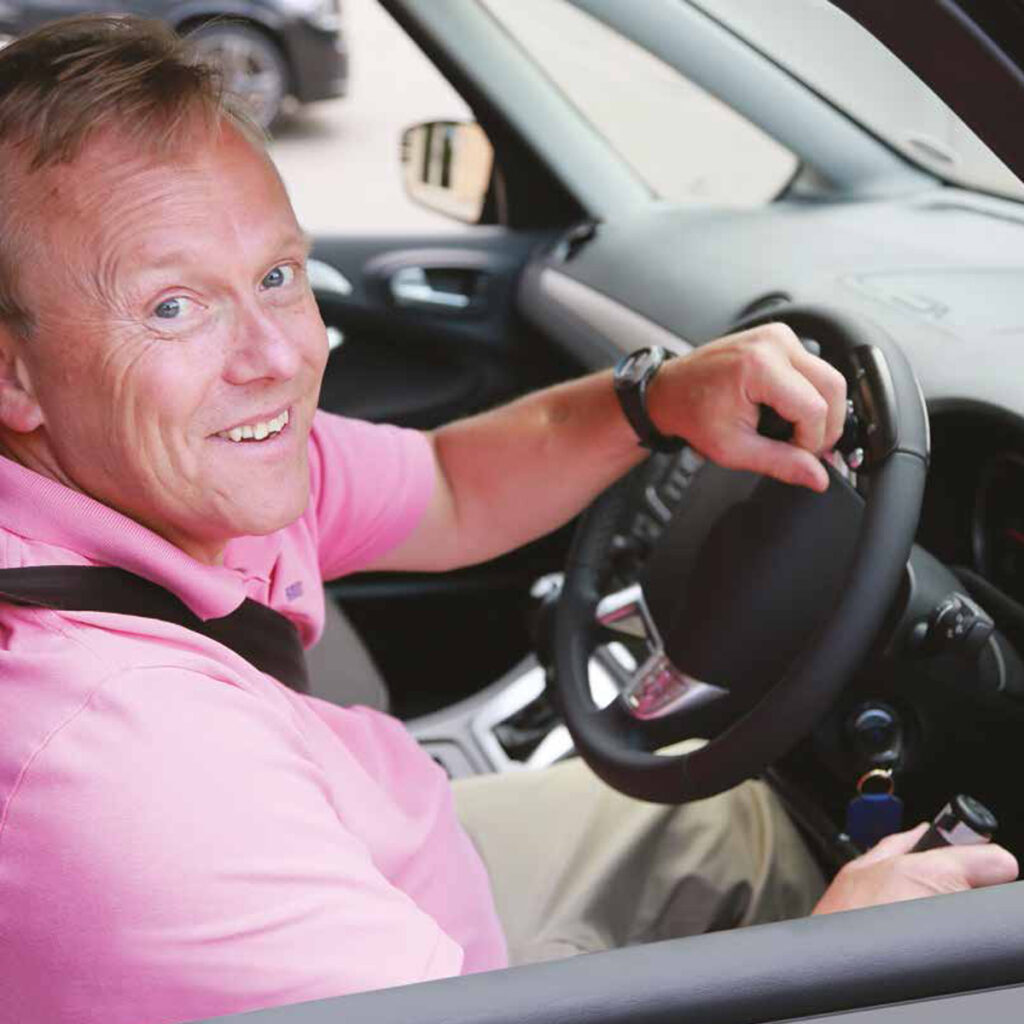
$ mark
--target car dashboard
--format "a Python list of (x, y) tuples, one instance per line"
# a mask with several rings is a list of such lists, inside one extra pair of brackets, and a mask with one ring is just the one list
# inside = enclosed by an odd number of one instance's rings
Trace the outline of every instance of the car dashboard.
[[(578, 226), (532, 262), (523, 275), (519, 309), (583, 364), (595, 369), (644, 344), (659, 343), (680, 352), (729, 332), (742, 321), (794, 303), (842, 311), (873, 321), (899, 342), (919, 377), (930, 415), (932, 459), (916, 544), (956, 573), (991, 585), (1001, 600), (996, 625), (1019, 653), (1024, 647), (1024, 207), (1009, 201), (943, 186), (899, 198), (842, 202), (791, 196), (759, 209), (734, 210), (656, 206), (621, 221)], [(1024, 699), (992, 694), (954, 660), (894, 658), (873, 652), (835, 710), (782, 766), (797, 778), (815, 779), (813, 798), (839, 823), (858, 774), (848, 724), (861, 708), (879, 706), (892, 710), (903, 724), (906, 755), (899, 774), (909, 822), (931, 817), (953, 792), (969, 791), (1000, 811), (1003, 843), (1024, 853), (1024, 811), (1009, 780), (1024, 721)]]

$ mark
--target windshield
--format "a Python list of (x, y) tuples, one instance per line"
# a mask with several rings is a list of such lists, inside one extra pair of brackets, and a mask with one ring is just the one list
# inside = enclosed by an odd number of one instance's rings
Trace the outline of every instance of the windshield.
[(951, 182), (1024, 200), (1024, 185), (930, 89), (860, 25), (826, 0), (773, 0), (769, 3), (746, 0), (689, 0), (806, 83), (913, 162)]

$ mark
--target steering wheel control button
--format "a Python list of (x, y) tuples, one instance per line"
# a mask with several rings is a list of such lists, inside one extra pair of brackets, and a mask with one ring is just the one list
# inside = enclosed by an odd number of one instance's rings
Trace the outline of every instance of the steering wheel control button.
[(643, 512), (636, 515), (633, 521), (631, 531), (636, 538), (645, 544), (655, 544), (661, 536), (662, 531), (661, 526), (650, 514)]
[(979, 801), (965, 794), (958, 794), (936, 816), (929, 828), (915, 846), (912, 853), (953, 845), (980, 845), (990, 842), (998, 828), (998, 823), (993, 813)]
[(649, 485), (645, 491), (646, 504), (653, 514), (663, 523), (667, 523), (672, 517), (672, 510), (665, 502), (654, 485)]
[[(677, 458), (669, 459), (662, 458), (660, 472), (652, 473), (653, 487), (657, 496), (666, 509), (673, 513), (683, 501), (696, 472), (703, 464), (703, 459), (689, 448), (684, 448)], [(649, 504), (653, 501), (649, 487), (647, 492)]]
[(961, 593), (953, 593), (941, 601), (929, 618), (924, 639), (924, 647), (927, 653), (958, 653), (970, 658), (976, 658), (991, 638), (995, 628), (994, 621), (983, 608), (969, 597)]
[(861, 434), (862, 430), (860, 419), (857, 413), (855, 405), (852, 399), (847, 399), (846, 406), (846, 414), (842, 433), (835, 447), (842, 454), (848, 457), (862, 446)]
[(864, 462), (874, 466), (886, 459), (896, 448), (900, 436), (896, 417), (897, 397), (890, 369), (882, 350), (872, 345), (862, 345), (851, 352), (853, 367), (853, 404), (863, 426), (858, 431), (858, 440), (865, 451)]

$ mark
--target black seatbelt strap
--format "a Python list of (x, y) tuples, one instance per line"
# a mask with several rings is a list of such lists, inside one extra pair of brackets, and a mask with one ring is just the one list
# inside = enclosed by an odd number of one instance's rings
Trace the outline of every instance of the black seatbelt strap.
[(0, 602), (67, 611), (107, 612), (158, 619), (180, 625), (226, 646), (261, 671), (270, 675), (296, 691), (307, 692), (309, 687), (305, 655), (296, 626), (282, 614), (267, 606), (247, 598), (235, 611), (224, 617), (203, 621), (174, 594), (153, 582), (122, 569), (105, 567), (55, 565), (0, 570)]

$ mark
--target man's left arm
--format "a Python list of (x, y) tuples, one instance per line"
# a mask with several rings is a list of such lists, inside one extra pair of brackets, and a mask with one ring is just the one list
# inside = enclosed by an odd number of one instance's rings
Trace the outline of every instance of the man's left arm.
[[(509, 551), (564, 524), (646, 454), (618, 405), (610, 370), (536, 392), (501, 408), (449, 424), (430, 435), (438, 475), (430, 506), (409, 538), (368, 567), (372, 569), (440, 571), (476, 563)], [(808, 354), (788, 326), (773, 324), (722, 339), (664, 364), (651, 383), (646, 400), (650, 417), (662, 434), (680, 436), (703, 455), (726, 467), (760, 472), (793, 484), (824, 491), (829, 481), (819, 456), (833, 447), (842, 432), (847, 384), (841, 374), (822, 360)], [(775, 442), (756, 434), (760, 405), (768, 405), (795, 426), (792, 443)]]

